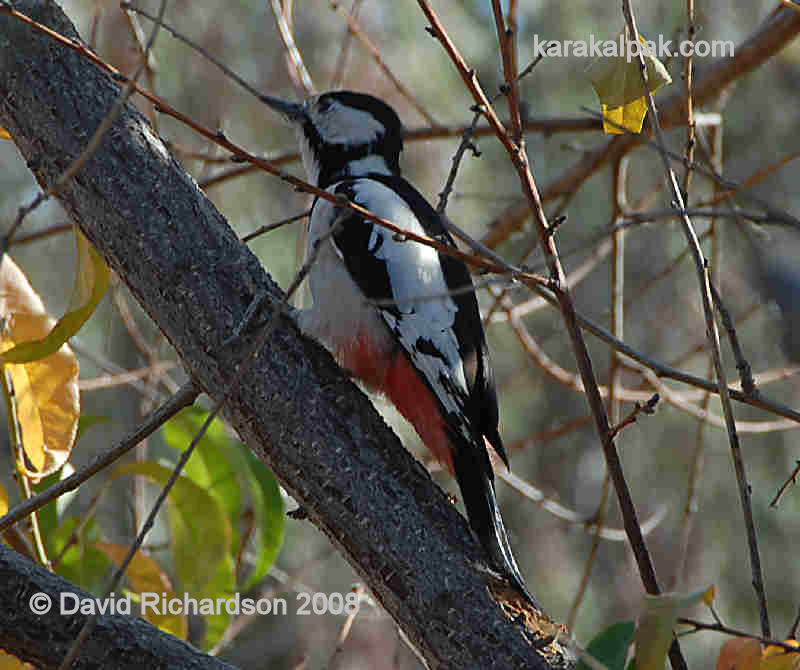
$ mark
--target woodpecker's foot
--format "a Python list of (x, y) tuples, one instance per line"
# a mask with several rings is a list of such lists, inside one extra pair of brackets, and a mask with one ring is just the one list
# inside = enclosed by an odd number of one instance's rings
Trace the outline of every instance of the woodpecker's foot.
[(295, 520), (305, 520), (309, 518), (306, 508), (302, 506), (299, 506), (295, 509), (287, 512), (287, 516)]
[(286, 311), (289, 317), (293, 319), (296, 324), (301, 331), (308, 336), (314, 339), (319, 339), (313, 327), (312, 309), (301, 309), (291, 306), (287, 306)]
[(261, 309), (268, 295), (265, 291), (259, 291), (249, 304), (241, 321), (237, 324), (232, 333), (227, 339), (223, 341), (222, 346), (226, 348), (238, 343), (245, 332), (253, 332), (262, 324), (257, 321), (255, 317)]

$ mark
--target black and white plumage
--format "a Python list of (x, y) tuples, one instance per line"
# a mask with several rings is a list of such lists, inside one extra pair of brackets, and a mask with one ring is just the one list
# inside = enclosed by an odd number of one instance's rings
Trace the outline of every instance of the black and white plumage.
[[(508, 465), (498, 427), (498, 405), (489, 354), (474, 290), (466, 265), (427, 246), (404, 238), (349, 210), (318, 197), (311, 210), (308, 249), (320, 245), (309, 278), (314, 306), (299, 313), (300, 327), (326, 344), (342, 364), (372, 389), (383, 392), (414, 427), (427, 447), (457, 477), (471, 525), (494, 565), (534, 605), (512, 553), (496, 500), (493, 472), (486, 445), (486, 439)], [(335, 195), (342, 196), (405, 230), (455, 246), (439, 215), (416, 189), (400, 176), (399, 157), (403, 145), (400, 119), (391, 107), (369, 95), (344, 91), (321, 94), (299, 105), (264, 96), (264, 101), (295, 125), (309, 181)]]

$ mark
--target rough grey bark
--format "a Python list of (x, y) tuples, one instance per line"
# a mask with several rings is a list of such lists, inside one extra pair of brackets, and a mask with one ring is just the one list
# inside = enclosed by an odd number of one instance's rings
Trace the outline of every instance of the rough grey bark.
[[(0, 545), (0, 623), (0, 647), (42, 668), (58, 668), (87, 617), (81, 614), (62, 616), (55, 611), (60, 593), (72, 593), (81, 598), (91, 598), (90, 594), (26, 559), (7, 547)], [(104, 615), (99, 617), (94, 633), (88, 641), (81, 656), (73, 667), (74, 670), (99, 667), (120, 670), (141, 670), (145, 668), (158, 668), (166, 670), (179, 667), (189, 670), (232, 670), (233, 666), (208, 655), (136, 618), (122, 615), (110, 616)], [(54, 605), (50, 612), (40, 616), (33, 613), (27, 605), (30, 598), (38, 592), (48, 593)]]
[[(229, 421), (351, 563), (432, 668), (551, 668), (533, 648), (531, 632), (507, 618), (489, 595), (481, 552), (466, 524), (422, 466), (408, 454), (366, 398), (317, 344), (301, 336), (290, 319), (282, 318), (265, 351), (256, 360), (237, 365), (236, 351), (222, 347), (257, 290), (269, 293), (264, 314), (272, 314), (283, 293), (154, 134), (146, 120), (129, 105), (95, 154), (58, 196), (64, 206), (174, 346), (189, 373), (215, 401), (238, 384), (226, 408)], [(0, 11), (0, 124), (8, 130), (40, 184), (48, 187), (79, 154), (120, 93), (118, 84), (74, 51)], [(43, 0), (13, 2), (13, 7), (69, 37), (77, 35), (57, 4)], [(0, 648), (14, 633), (7, 621), (0, 631)], [(561, 665), (564, 659), (556, 652), (547, 659)], [(15, 607), (27, 607), (19, 595)]]

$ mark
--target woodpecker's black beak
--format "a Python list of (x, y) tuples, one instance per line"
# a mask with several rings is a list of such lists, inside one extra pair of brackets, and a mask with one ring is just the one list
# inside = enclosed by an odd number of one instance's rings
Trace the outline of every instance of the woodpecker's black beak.
[(302, 123), (307, 117), (304, 104), (300, 103), (292, 103), (266, 95), (261, 95), (260, 98), (268, 107), (277, 112), (287, 121), (293, 124)]

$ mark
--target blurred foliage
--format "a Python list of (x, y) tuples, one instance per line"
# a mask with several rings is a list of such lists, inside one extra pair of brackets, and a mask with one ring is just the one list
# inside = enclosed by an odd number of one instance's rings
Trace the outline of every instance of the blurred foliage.
[[(282, 552), (265, 580), (283, 535), (266, 518), (281, 496), (250, 454), (225, 446), (222, 426), (195, 456), (145, 545), (170, 579), (219, 592), (234, 588), (292, 596), (298, 583), (313, 592), (346, 593), (358, 577), (312, 524), (288, 520)], [(741, 514), (726, 435), (662, 400), (657, 412), (624, 429), (616, 441), (641, 520), (667, 505), (669, 513), (647, 539), (661, 584), (688, 592), (712, 582), (718, 587), (715, 608), (728, 625), (755, 633), (759, 627)], [(555, 438), (543, 436), (589, 413), (583, 395), (556, 381), (533, 362), (506, 322), (488, 327), (499, 388), (502, 430), (517, 475), (583, 516), (593, 516), (603, 493), (604, 462), (591, 421)], [(715, 224), (719, 285), (754, 373), (783, 370), (798, 347), (791, 324), (797, 309), (796, 274), (797, 232), (721, 219)], [(639, 350), (699, 376), (711, 375), (695, 271), (685, 259), (662, 281), (649, 283), (685, 251), (686, 241), (673, 219), (631, 228), (626, 237), (624, 340)], [(702, 110), (722, 113), (724, 176), (741, 181), (800, 149), (796, 111), (800, 98), (800, 45), (795, 42)], [(254, 153), (277, 155), (296, 149), (291, 131), (196, 52), (163, 33), (154, 47), (156, 68), (149, 82), (169, 103)], [(789, 630), (800, 600), (796, 523), (800, 494), (790, 486), (776, 509), (768, 505), (799, 457), (793, 430), (742, 433), (774, 636)], [(57, 513), (55, 503), (39, 514), (50, 557), (61, 554), (59, 571), (90, 589), (100, 587), (111, 563), (97, 541), (129, 545), (158, 491), (123, 476), (110, 487), (102, 475), (87, 482)], [(292, 98), (303, 96), (293, 85), (268, 2), (207, 3), (178, 0), (169, 3), (165, 20), (265, 93)], [(416, 3), (361, 2), (357, 20), (394, 73), (441, 124), (467, 124), (472, 102), (439, 45), (428, 34)], [(566, 620), (581, 583), (593, 538), (583, 527), (562, 521), (511, 489), (500, 484), (501, 505), (523, 573), (537, 598), (555, 620)], [(174, 355), (125, 289), (116, 284), (74, 342), (84, 379), (98, 377), (114, 364), (133, 371)], [(260, 616), (221, 652), (240, 667), (294, 668), (303, 657), (317, 668), (332, 656), (344, 616), (296, 617), (291, 606), (288, 616)], [(466, 157), (447, 211), (452, 219), (477, 237), (521, 195), (516, 177), (500, 144), (488, 136), (478, 140), (481, 158)], [(585, 643), (613, 622), (635, 618), (642, 599), (641, 582), (626, 543), (601, 541), (574, 632)], [(624, 26), (618, 3), (544, 1), (518, 4), (519, 66), (531, 62), (533, 35), (541, 39), (613, 39)], [(146, 375), (133, 385), (82, 393), (83, 415), (110, 418), (86, 433), (70, 458), (77, 469), (120, 436), (182, 380), (173, 372)], [(241, 236), (306, 209), (309, 200), (268, 175), (252, 173), (206, 191)], [(519, 85), (527, 115), (574, 118), (599, 105), (585, 72), (588, 58), (544, 59)], [(568, 273), (589, 259), (613, 218), (612, 173), (608, 165), (572, 194), (556, 239)], [(503, 82), (490, 3), (443, 1), (434, 4), (438, 15), (490, 94)], [(294, 3), (293, 29), (298, 46), (319, 91), (334, 78), (346, 32), (345, 21), (324, 2)], [(15, 247), (11, 251), (52, 314), (67, 311), (74, 265), (73, 241), (66, 234)], [(417, 668), (418, 664), (384, 613), (363, 607), (337, 661), (342, 668)], [(114, 3), (73, 0), (63, 6), (101, 57), (130, 74), (139, 60), (127, 18)], [(538, 185), (546, 185), (607, 139), (598, 133), (529, 134), (525, 139)], [(742, 42), (777, 5), (772, 1), (697, 4), (698, 39)], [(373, 93), (393, 105), (409, 128), (426, 124), (385, 77), (355, 39), (350, 39), (342, 86)], [(443, 186), (459, 138), (407, 143), (402, 163), (407, 176), (433, 201)], [(0, 211), (6, 227), (38, 188), (12, 143), (0, 141)], [(218, 150), (171, 119), (156, 116), (157, 128), (198, 182), (233, 166), (207, 163), (198, 154), (225, 159)], [(645, 210), (668, 207), (659, 158), (642, 147), (629, 156), (628, 202)], [(262, 236), (250, 244), (272, 276), (285, 287), (296, 269), (299, 223)], [(138, 468), (154, 482), (165, 479), (160, 459), (176, 462), (174, 448), (185, 448), (198, 419), (191, 414), (138, 450)], [(611, 316), (611, 256), (606, 256), (572, 292), (580, 312), (607, 327)], [(559, 315), (548, 307), (524, 317), (523, 324), (553, 361), (571, 371), (575, 366)], [(687, 35), (685, 3), (657, 2), (636, 8), (639, 28), (647, 37)], [(752, 193), (791, 213), (800, 211), (797, 162), (790, 162), (750, 189)], [(681, 643), (692, 667), (710, 667), (717, 659), (722, 637), (707, 633), (683, 637)], [(679, 545), (690, 471), (702, 444), (702, 466), (698, 471), (696, 513), (683, 569)], [(763, 393), (788, 406), (800, 407), (800, 385), (794, 376), (776, 376)], [(22, 235), (67, 221), (65, 213), (50, 202), (27, 218)], [(609, 347), (590, 337), (586, 340), (601, 384), (609, 384)], [(514, 263), (534, 241), (528, 226), (497, 249)], [(227, 619), (187, 630), (192, 641), (218, 642)], [(377, 401), (413, 451), (425, 458), (413, 432), (381, 401)], [(694, 175), (689, 206), (712, 198), (710, 181)], [(673, 81), (656, 99), (683, 85), (683, 62), (666, 62)], [(775, 417), (736, 403), (737, 420), (768, 421)], [(667, 132), (670, 148), (682, 154), (686, 144), (685, 128)], [(619, 379), (626, 389), (644, 388), (641, 376), (625, 370)], [(722, 344), (730, 379), (738, 378), (728, 344)], [(621, 527), (613, 496), (607, 523)], [(15, 501), (8, 466), (0, 477)], [(441, 474), (440, 485), (455, 492), (455, 483)], [(515, 303), (530, 297), (516, 289), (509, 294)], [(707, 410), (720, 416), (719, 401), (710, 399)], [(538, 252), (526, 261), (542, 271)], [(708, 220), (697, 218), (698, 233), (708, 230)], [(488, 311), (492, 298), (482, 291), (481, 304)], [(623, 402), (618, 415), (625, 417), (633, 405)], [(156, 13), (156, 0), (141, 5)], [(700, 143), (696, 158), (707, 160)], [(141, 18), (145, 36), (152, 26)]]

